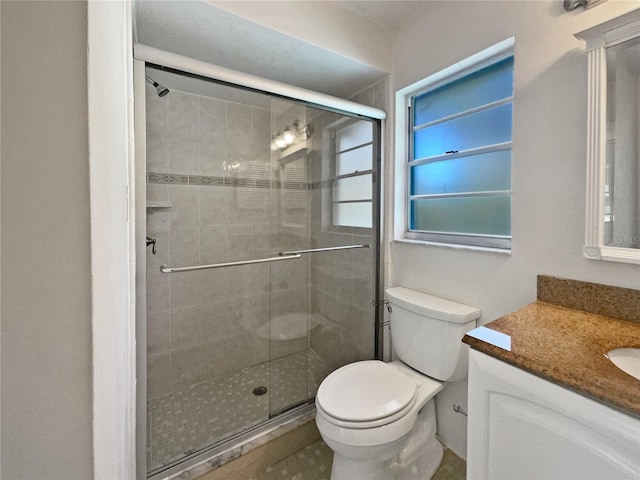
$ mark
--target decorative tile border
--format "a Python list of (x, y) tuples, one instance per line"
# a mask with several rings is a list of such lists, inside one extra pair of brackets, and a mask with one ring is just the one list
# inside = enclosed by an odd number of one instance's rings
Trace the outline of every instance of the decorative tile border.
[(202, 176), (190, 175), (188, 178), (188, 182), (190, 185), (211, 186), (224, 186), (224, 179), (221, 177)]
[(292, 190), (315, 190), (323, 188), (331, 188), (335, 180), (325, 180), (318, 182), (307, 183), (303, 182), (285, 182), (278, 180), (260, 179), (237, 177), (225, 177), (194, 175), (189, 175), (162, 173), (147, 173), (147, 183), (154, 184), (185, 185), (204, 186), (218, 186), (239, 187), (283, 189)]
[(147, 179), (148, 177), (148, 183), (165, 184), (189, 184), (189, 176), (185, 175), (167, 174), (149, 173)]

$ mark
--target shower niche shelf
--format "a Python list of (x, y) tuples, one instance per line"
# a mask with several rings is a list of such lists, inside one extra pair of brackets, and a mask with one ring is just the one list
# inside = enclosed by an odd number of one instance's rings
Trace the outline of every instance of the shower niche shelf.
[(148, 208), (171, 208), (173, 203), (169, 200), (148, 200), (146, 204), (147, 209)]

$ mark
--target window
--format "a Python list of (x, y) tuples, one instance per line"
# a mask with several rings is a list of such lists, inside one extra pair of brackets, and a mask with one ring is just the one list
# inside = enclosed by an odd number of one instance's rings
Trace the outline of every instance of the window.
[(504, 249), (511, 247), (511, 158), (512, 136), (513, 72), (514, 62), (512, 48), (480, 61), (475, 57), (472, 66), (457, 65), (446, 71), (446, 75), (436, 74), (404, 98), (407, 111), (408, 133), (407, 220), (406, 237), (423, 241)]
[(368, 228), (372, 227), (373, 124), (369, 121), (363, 120), (350, 120), (339, 125), (331, 132), (332, 136), (334, 157), (332, 212), (333, 225), (340, 227), (353, 227)]

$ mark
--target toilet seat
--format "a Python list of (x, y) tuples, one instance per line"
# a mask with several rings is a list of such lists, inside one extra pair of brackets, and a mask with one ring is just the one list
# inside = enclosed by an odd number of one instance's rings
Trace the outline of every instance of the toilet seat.
[(395, 368), (381, 361), (374, 360), (358, 362), (344, 366), (330, 374), (322, 383), (316, 395), (316, 405), (332, 424), (339, 426), (358, 429), (375, 427), (388, 424), (404, 416), (415, 405), (417, 386), (415, 381)]

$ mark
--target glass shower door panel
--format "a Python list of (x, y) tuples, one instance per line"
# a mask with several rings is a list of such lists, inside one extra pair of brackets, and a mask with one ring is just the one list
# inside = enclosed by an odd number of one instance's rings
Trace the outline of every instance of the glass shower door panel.
[[(318, 163), (311, 170), (310, 182), (313, 187), (310, 198), (310, 248), (357, 245), (375, 246), (373, 235), (373, 199), (375, 195), (376, 161), (373, 143), (375, 125), (368, 121), (326, 112), (314, 118), (313, 160)], [(354, 361), (374, 358), (374, 332), (375, 312), (371, 302), (374, 298), (374, 248), (355, 248), (309, 254), (310, 269), (309, 298), (309, 397), (314, 396), (321, 381), (336, 368)]]
[[(271, 263), (270, 292), (271, 309), (269, 322), (270, 328), (269, 356), (270, 364), (270, 414), (275, 415), (307, 400), (308, 368), (308, 258), (304, 257), (286, 262)], [(277, 256), (279, 252), (309, 249), (308, 227), (310, 214), (309, 207), (309, 151), (311, 146), (309, 111), (305, 106), (289, 101), (272, 99), (271, 134), (276, 142), (286, 134), (288, 142), (285, 147), (272, 149), (271, 158), (273, 208), (270, 220), (270, 237), (272, 253)]]
[[(270, 110), (265, 96), (245, 93), (240, 103), (235, 89), (207, 84), (195, 79), (171, 77), (161, 72), (148, 70), (149, 75), (167, 84), (171, 92), (159, 98), (151, 86), (147, 85), (147, 198), (152, 207), (147, 209), (147, 235), (156, 240), (156, 254), (148, 250), (147, 281), (147, 413), (148, 421), (147, 464), (149, 472), (156, 472), (269, 418), (269, 397), (262, 393), (269, 388), (270, 296), (271, 271), (268, 264), (251, 265), (172, 273), (160, 273), (160, 264), (176, 267), (204, 265), (268, 257), (271, 253), (270, 238), (271, 199), (270, 180)], [(189, 93), (180, 91), (172, 85), (194, 87)]]

